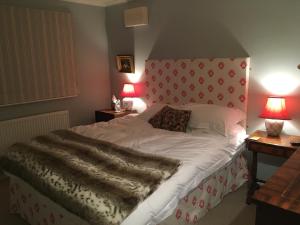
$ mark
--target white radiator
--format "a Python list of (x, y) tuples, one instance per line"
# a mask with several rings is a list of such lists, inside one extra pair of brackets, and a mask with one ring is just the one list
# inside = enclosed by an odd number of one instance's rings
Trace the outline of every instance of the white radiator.
[(11, 120), (4, 121), (0, 121), (0, 155), (11, 145), (16, 142), (22, 142), (27, 141), (34, 137), (34, 136), (41, 135), (45, 134), (53, 130), (60, 129), (64, 129), (69, 128), (69, 111), (58, 111), (49, 113), (36, 115), (27, 117), (19, 118)]

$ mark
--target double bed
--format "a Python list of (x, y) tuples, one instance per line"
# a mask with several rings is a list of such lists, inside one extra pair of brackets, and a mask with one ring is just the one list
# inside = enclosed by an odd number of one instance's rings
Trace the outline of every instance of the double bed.
[[(160, 157), (180, 163), (174, 174), (158, 184), (155, 190), (147, 195), (121, 222), (103, 222), (88, 220), (79, 211), (51, 199), (51, 194), (37, 189), (31, 179), (25, 180), (17, 174), (6, 171), (10, 178), (10, 211), (19, 214), (30, 224), (80, 224), (84, 225), (91, 224), (153, 225), (158, 224), (164, 225), (179, 224), (195, 224), (212, 208), (216, 206), (227, 193), (234, 191), (247, 181), (248, 172), (245, 160), (242, 155), (244, 148), (243, 140), (245, 133), (243, 126), (245, 118), (227, 129), (225, 133), (219, 133), (215, 126), (204, 126), (188, 128), (186, 133), (154, 128), (147, 121), (163, 107), (165, 102), (175, 104), (177, 108), (192, 109), (194, 116), (199, 114), (196, 102), (203, 103), (217, 103), (215, 98), (219, 101), (217, 105), (235, 106), (245, 112), (247, 87), (243, 82), (247, 80), (249, 63), (247, 59), (198, 59), (200, 60), (167, 61), (159, 60), (146, 62), (146, 69), (144, 78), (145, 88), (145, 102), (153, 106), (140, 115), (123, 117), (106, 122), (102, 122), (84, 126), (73, 127), (69, 130), (81, 136), (116, 144), (125, 148), (131, 149), (142, 154)], [(211, 79), (201, 91), (208, 99), (199, 98), (199, 92), (184, 90), (188, 88), (194, 90), (198, 88), (196, 84), (192, 79), (196, 79), (201, 87), (200, 76), (205, 80)], [(219, 85), (225, 83), (226, 87), (217, 92), (209, 92), (215, 81)], [(167, 72), (173, 74), (173, 79), (181, 79), (183, 90), (177, 91), (178, 87)], [(232, 87), (236, 92), (241, 91), (238, 95), (230, 93)], [(185, 73), (189, 74), (190, 78), (182, 78)], [(195, 64), (201, 73), (192, 68)], [(227, 123), (228, 121), (225, 116), (222, 122)], [(193, 102), (193, 104), (180, 105), (189, 102)], [(231, 77), (232, 71), (235, 70), (235, 75)], [(201, 68), (203, 63), (207, 70)], [(224, 98), (217, 97), (222, 94)], [(159, 88), (165, 85), (165, 89)], [(169, 91), (173, 93), (171, 98)], [(195, 87), (191, 88), (192, 83)]]

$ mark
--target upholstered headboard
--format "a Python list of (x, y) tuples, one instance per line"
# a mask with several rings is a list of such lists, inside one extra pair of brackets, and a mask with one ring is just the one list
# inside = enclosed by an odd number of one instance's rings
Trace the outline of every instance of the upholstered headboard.
[(174, 104), (183, 104), (191, 102), (214, 104), (231, 107), (236, 107), (246, 112), (247, 102), (248, 83), (250, 58), (218, 58), (210, 59), (200, 58), (198, 59), (158, 60), (147, 60), (145, 66), (145, 73), (143, 77), (143, 81), (145, 85), (143, 96), (147, 105), (160, 102)]

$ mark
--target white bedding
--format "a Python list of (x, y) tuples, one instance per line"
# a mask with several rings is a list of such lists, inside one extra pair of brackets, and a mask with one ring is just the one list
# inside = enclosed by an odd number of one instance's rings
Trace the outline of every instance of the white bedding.
[(243, 145), (241, 145), (245, 132), (241, 127), (236, 127), (228, 138), (213, 132), (199, 129), (187, 133), (173, 132), (159, 129), (155, 129), (145, 121), (137, 117), (127, 116), (122, 118), (114, 119), (107, 123), (102, 122), (90, 125), (74, 127), (72, 130), (83, 135), (99, 139), (108, 141), (140, 151), (172, 158), (179, 159), (182, 163), (178, 171), (168, 180), (158, 187), (159, 188), (134, 210), (121, 225), (131, 225), (135, 224), (144, 225), (154, 225), (159, 223), (171, 214), (180, 200), (199, 184), (203, 180), (213, 173), (220, 169), (230, 162), (233, 157), (242, 149)]

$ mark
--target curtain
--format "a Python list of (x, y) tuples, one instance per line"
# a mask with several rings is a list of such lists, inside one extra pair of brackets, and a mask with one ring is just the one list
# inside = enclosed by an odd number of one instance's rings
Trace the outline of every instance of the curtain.
[(78, 95), (76, 68), (74, 57), (74, 47), (71, 12), (61, 11), (46, 10), (0, 5), (0, 105), (7, 105), (39, 101), (60, 98), (69, 97)]

